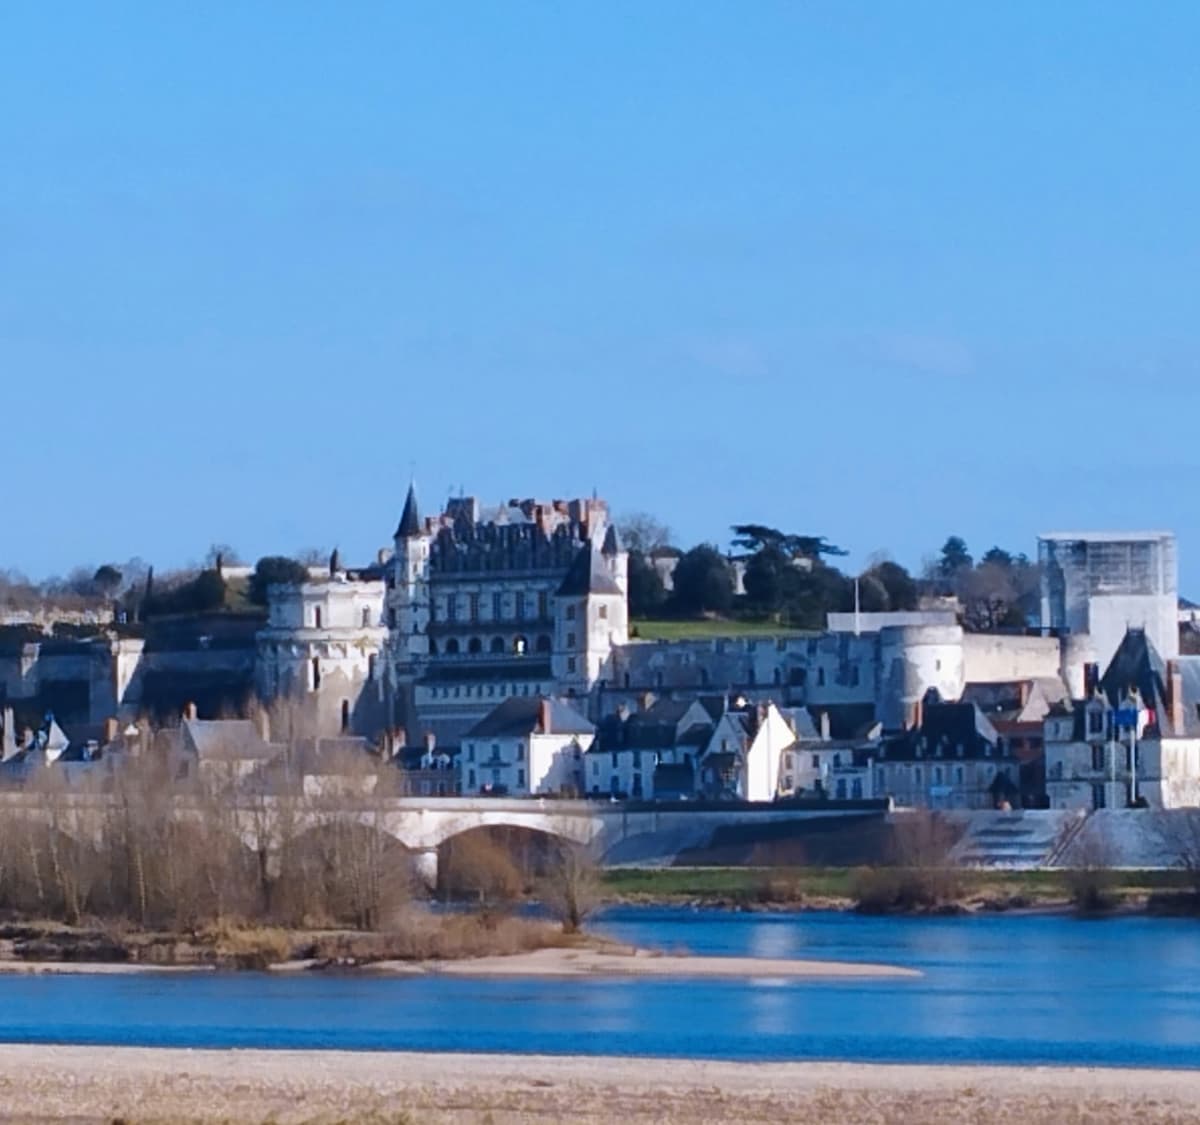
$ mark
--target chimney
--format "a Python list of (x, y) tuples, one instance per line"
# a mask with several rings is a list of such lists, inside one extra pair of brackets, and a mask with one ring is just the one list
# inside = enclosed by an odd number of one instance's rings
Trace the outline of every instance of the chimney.
[(116, 741), (119, 731), (119, 724), (117, 718), (110, 716), (104, 720), (103, 727), (102, 745), (107, 746), (112, 744)]
[(830, 721), (828, 711), (822, 711), (819, 718), (820, 728), (820, 736), (822, 741), (830, 741)]
[(1098, 687), (1100, 678), (1098, 663), (1087, 663), (1084, 667), (1084, 678), (1083, 691), (1084, 699), (1091, 699), (1094, 695)]
[(1177, 660), (1168, 660), (1167, 665), (1167, 704), (1170, 717), (1171, 734), (1179, 736), (1184, 733), (1182, 672)]
[(193, 702), (189, 702), (185, 704), (182, 714), (182, 718), (186, 721), (193, 721), (197, 719), (197, 705)]
[(917, 699), (912, 706), (912, 722), (911, 729), (918, 730), (921, 728), (923, 721), (923, 699)]
[(16, 737), (15, 718), (13, 708), (9, 707), (4, 709), (3, 716), (2, 749), (0, 753), (0, 760), (6, 761), (15, 756), (18, 749)]
[(255, 713), (255, 724), (260, 738), (266, 743), (270, 743), (271, 739), (271, 729), (270, 712), (266, 707), (259, 706)]
[(549, 699), (542, 697), (539, 699), (538, 716), (538, 723), (541, 733), (546, 734), (552, 733), (551, 726), (551, 709)]
[(1030, 695), (1031, 686), (1029, 680), (1021, 680), (1018, 686), (1018, 694), (1020, 706), (1023, 708), (1028, 704)]

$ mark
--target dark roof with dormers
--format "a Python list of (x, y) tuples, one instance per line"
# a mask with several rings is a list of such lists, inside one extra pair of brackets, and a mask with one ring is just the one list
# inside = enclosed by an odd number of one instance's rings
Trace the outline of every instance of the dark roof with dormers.
[(396, 533), (396, 538), (406, 538), (421, 534), (421, 523), (415, 489), (415, 484), (410, 483), (401, 518)]
[(603, 558), (592, 545), (588, 544), (579, 551), (557, 592), (558, 596), (582, 596), (590, 594), (620, 595), (621, 591), (608, 570)]
[(592, 734), (595, 730), (593, 724), (566, 703), (544, 696), (521, 697), (509, 699), (499, 704), (462, 737), (469, 738), (524, 737), (540, 730), (544, 703), (549, 729), (540, 732), (559, 734)]
[(1112, 707), (1118, 707), (1131, 688), (1135, 688), (1145, 706), (1156, 711), (1165, 710), (1166, 684), (1166, 669), (1163, 661), (1143, 629), (1129, 628), (1100, 680), (1100, 687)]

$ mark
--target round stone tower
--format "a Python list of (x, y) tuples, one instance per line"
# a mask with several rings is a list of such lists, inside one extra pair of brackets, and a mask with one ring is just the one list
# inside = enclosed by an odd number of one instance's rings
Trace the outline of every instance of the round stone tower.
[(964, 687), (963, 630), (959, 625), (888, 626), (880, 630), (880, 688), (879, 715), (886, 729), (896, 730), (913, 725), (917, 721), (920, 702), (929, 688), (936, 688), (944, 700), (958, 700)]

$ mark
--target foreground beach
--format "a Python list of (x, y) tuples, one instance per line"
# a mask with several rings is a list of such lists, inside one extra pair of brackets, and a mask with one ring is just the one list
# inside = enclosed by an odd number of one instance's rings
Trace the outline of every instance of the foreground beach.
[(314, 1051), (227, 1051), (15, 1045), (0, 1047), (0, 1120), (96, 1122), (278, 1122), (490, 1122), (494, 1124), (567, 1120), (590, 1122), (760, 1122), (789, 1120), (826, 1122), (987, 1122), (1056, 1123), (1114, 1121), (1179, 1122), (1200, 1120), (1200, 1073), (1183, 1071), (872, 1065), (836, 1063), (741, 1063), (619, 1058)]

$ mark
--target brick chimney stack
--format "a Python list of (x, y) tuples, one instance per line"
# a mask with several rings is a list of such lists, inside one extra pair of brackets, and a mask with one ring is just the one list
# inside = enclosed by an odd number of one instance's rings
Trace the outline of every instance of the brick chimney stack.
[(102, 746), (108, 746), (115, 742), (118, 736), (119, 730), (119, 725), (118, 720), (114, 717), (110, 716), (104, 720), (103, 727)]
[(542, 697), (539, 701), (538, 722), (541, 733), (546, 734), (552, 733), (551, 725), (551, 708), (549, 699)]
[(185, 704), (182, 715), (183, 719), (192, 721), (196, 720), (198, 715), (197, 706), (194, 702), (189, 702)]
[(1167, 664), (1167, 701), (1170, 718), (1171, 733), (1176, 736), (1184, 734), (1184, 721), (1183, 714), (1184, 710), (1182, 672), (1177, 661), (1171, 659)]

